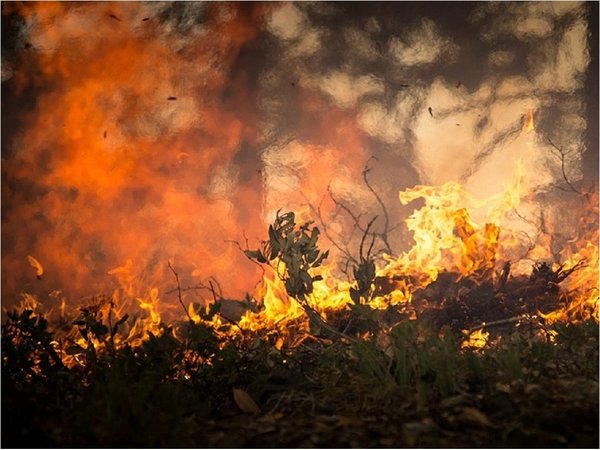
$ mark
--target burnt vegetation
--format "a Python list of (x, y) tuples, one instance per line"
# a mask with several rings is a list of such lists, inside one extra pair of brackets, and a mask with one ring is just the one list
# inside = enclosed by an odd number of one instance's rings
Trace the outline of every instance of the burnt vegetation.
[[(136, 340), (130, 339), (141, 316), (121, 314), (111, 297), (100, 297), (73, 316), (63, 315), (52, 323), (37, 309), (24, 307), (7, 314), (2, 330), (2, 440), (5, 447), (491, 447), (598, 447), (598, 326), (594, 317), (582, 317), (575, 323), (549, 323), (538, 312), (556, 309), (566, 296), (559, 284), (580, 268), (534, 264), (530, 276), (511, 277), (509, 264), (494, 278), (478, 272), (467, 278), (446, 271), (424, 289), (416, 291), (410, 306), (374, 309), (368, 301), (384, 295), (402, 279), (376, 277), (372, 254), (374, 237), (365, 226), (358, 259), (354, 260), (350, 307), (321, 314), (309, 300), (319, 276), (312, 273), (329, 255), (318, 248), (319, 229), (311, 223), (297, 224), (294, 213), (278, 214), (259, 249), (246, 249), (244, 255), (262, 265), (273, 265), (289, 296), (299, 303), (307, 318), (292, 319), (281, 326), (250, 331), (221, 312), (222, 298), (210, 283), (215, 302), (203, 308), (187, 308), (182, 300), (178, 274), (172, 266), (178, 299), (186, 313), (186, 320), (162, 323)], [(488, 331), (484, 349), (465, 345), (470, 332)]]

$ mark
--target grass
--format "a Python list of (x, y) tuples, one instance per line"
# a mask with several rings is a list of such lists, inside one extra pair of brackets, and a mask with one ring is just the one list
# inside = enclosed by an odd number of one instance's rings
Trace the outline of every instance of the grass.
[[(227, 339), (202, 323), (182, 323), (167, 327), (135, 348), (126, 345), (102, 351), (86, 350), (77, 355), (81, 363), (69, 367), (56, 358), (55, 342), (59, 340), (42, 316), (25, 311), (10, 315), (2, 327), (2, 441), (5, 447), (510, 447), (598, 447), (598, 325), (594, 322), (551, 326), (552, 339), (520, 335), (517, 328), (482, 351), (461, 348), (461, 338), (447, 329), (434, 332), (418, 320), (399, 324), (387, 331), (355, 342), (336, 340), (323, 345), (309, 339), (296, 348), (278, 348), (267, 340), (247, 335)], [(87, 333), (111, 333), (91, 320), (86, 323)], [(233, 388), (243, 391), (258, 409), (233, 396)]]

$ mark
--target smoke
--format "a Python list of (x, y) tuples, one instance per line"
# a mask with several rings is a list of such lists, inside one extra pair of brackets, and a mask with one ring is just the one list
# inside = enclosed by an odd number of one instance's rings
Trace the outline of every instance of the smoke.
[[(524, 3), (445, 3), (443, 8), (417, 2), (348, 4), (344, 3), (148, 3), (45, 3), (3, 4), (3, 19), (12, 33), (2, 51), (3, 108), (2, 225), (2, 294), (9, 303), (22, 291), (44, 293), (60, 289), (73, 298), (105, 292), (124, 284), (135, 297), (156, 286), (164, 293), (174, 283), (165, 263), (171, 261), (187, 285), (199, 284), (214, 275), (228, 297), (239, 298), (253, 287), (260, 273), (229, 240), (256, 242), (278, 209), (293, 209), (309, 220), (317, 213), (343, 236), (352, 227), (327, 193), (357, 213), (381, 214), (377, 199), (364, 184), (362, 172), (371, 156), (369, 180), (396, 225), (413, 210), (398, 203), (398, 191), (419, 184), (439, 184), (452, 180), (461, 180), (474, 195), (483, 197), (500, 192), (513, 180), (518, 162), (524, 166), (530, 188), (539, 193), (555, 192), (554, 185), (563, 183), (561, 161), (549, 140), (564, 151), (566, 172), (573, 183), (582, 179), (587, 126), (585, 84), (590, 65), (589, 30), (585, 5), (576, 2)], [(406, 249), (411, 236), (400, 227), (390, 237), (394, 250)], [(44, 265), (44, 279), (37, 280), (26, 256), (33, 256)], [(525, 116), (533, 113), (536, 132), (522, 133)], [(535, 215), (542, 206), (534, 197), (525, 210)], [(381, 218), (374, 225), (377, 231), (384, 226)]]

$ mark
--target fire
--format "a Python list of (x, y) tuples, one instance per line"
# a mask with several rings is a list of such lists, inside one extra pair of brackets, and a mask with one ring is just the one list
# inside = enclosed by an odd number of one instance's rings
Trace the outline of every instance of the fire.
[[(183, 314), (177, 302), (166, 300), (173, 279), (162, 261), (179, 259), (183, 273), (197, 281), (216, 274), (228, 283), (229, 296), (241, 298), (260, 273), (224, 241), (247, 231), (253, 237), (260, 235), (265, 217), (276, 208), (316, 203), (331, 184), (353, 200), (363, 195), (354, 183), (369, 152), (366, 136), (370, 131), (396, 145), (401, 134), (365, 113), (380, 107), (357, 105), (358, 94), (346, 97), (336, 86), (301, 77), (292, 83), (297, 94), (297, 127), (285, 143), (267, 126), (261, 129), (260, 99), (245, 85), (250, 74), (237, 69), (238, 57), (248, 58), (273, 5), (209, 4), (187, 40), (170, 24), (153, 24), (151, 7), (127, 3), (72, 5), (62, 2), (8, 4), (29, 23), (34, 69), (14, 72), (15, 90), (37, 89), (36, 109), (19, 138), (19, 151), (5, 162), (8, 209), (3, 234), (15, 239), (1, 260), (9, 273), (20, 273), (2, 283), (3, 294), (18, 294), (24, 285), (39, 295), (26, 294), (19, 308), (37, 310), (50, 303), (41, 294), (46, 287), (69, 289), (69, 298), (111, 291), (110, 300), (97, 311), (99, 320), (120, 320), (129, 311), (141, 312), (121, 340), (136, 346), (150, 335), (162, 333), (161, 321)], [(519, 163), (513, 182), (498, 194), (479, 199), (465, 180), (410, 187), (397, 194), (402, 208), (421, 202), (404, 222), (414, 241), (408, 249), (377, 262), (376, 277), (393, 281), (391, 289), (375, 291), (364, 305), (374, 309), (410, 307), (416, 292), (425, 288), (446, 271), (477, 283), (492, 282), (503, 265), (511, 263), (512, 273), (525, 273), (534, 259), (549, 262), (555, 270), (577, 269), (563, 282), (565, 301), (561, 310), (539, 314), (548, 321), (598, 319), (598, 217), (592, 229), (566, 243), (561, 253), (553, 252), (555, 220), (540, 208), (539, 230), (517, 217), (517, 207), (536, 198)], [(278, 330), (280, 347), (296, 339), (288, 329), (293, 324), (299, 335), (310, 330), (305, 306), (325, 320), (354, 305), (349, 292), (355, 281), (342, 279), (332, 259), (313, 273), (322, 277), (303, 305), (288, 295), (282, 276), (283, 262), (267, 269), (253, 295), (261, 309), (246, 312), (235, 326), (244, 331)], [(451, 118), (449, 105), (422, 110), (422, 122), (433, 137), (440, 123), (463, 129), (471, 119), (464, 113), (462, 125)], [(521, 132), (527, 156), (537, 150), (535, 116), (539, 105), (534, 101), (526, 103)], [(512, 115), (477, 119), (483, 135), (501, 136), (506, 129), (494, 121), (506, 121), (518, 134), (520, 113)], [(184, 320), (203, 321), (201, 313), (192, 306), (193, 292), (185, 291), (179, 302), (188, 304)], [(68, 301), (62, 295), (60, 303), (48, 308), (66, 318)], [(289, 83), (267, 75), (253, 80), (266, 86)], [(366, 96), (374, 98), (384, 88), (374, 77)], [(397, 116), (404, 118), (403, 108), (414, 100), (399, 94)], [(93, 38), (89, 38), (89, 23), (98, 25)], [(211, 322), (216, 329), (224, 324), (216, 315)], [(41, 283), (26, 285), (33, 273)], [(327, 101), (329, 95), (338, 99), (336, 108)], [(323, 218), (335, 208), (325, 204)], [(477, 95), (486, 96), (483, 86)]]
[[(558, 321), (570, 322), (584, 320), (592, 318), (599, 322), (599, 276), (600, 270), (599, 266), (598, 233), (598, 225), (592, 225), (588, 235), (571, 240), (560, 254), (564, 261), (562, 270), (570, 270), (578, 264), (582, 266), (574, 271), (564, 282), (564, 286), (568, 293), (568, 298), (563, 309), (540, 315), (550, 323)], [(595, 206), (597, 212), (597, 195), (590, 199), (590, 204)], [(553, 268), (557, 269), (559, 265), (555, 263)]]
[[(545, 228), (533, 245), (520, 239), (521, 233), (511, 230), (514, 212), (523, 198), (524, 172), (518, 164), (515, 180), (503, 193), (484, 199), (477, 199), (467, 192), (459, 183), (451, 182), (438, 187), (430, 186), (418, 186), (399, 193), (400, 201), (405, 204), (420, 198), (425, 203), (407, 219), (406, 224), (413, 233), (414, 244), (411, 249), (395, 257), (386, 254), (386, 263), (378, 268), (376, 275), (396, 280), (392, 292), (373, 296), (367, 304), (374, 309), (410, 304), (414, 291), (424, 288), (437, 279), (441, 272), (456, 272), (459, 276), (457, 282), (464, 278), (482, 282), (492, 282), (500, 276), (501, 268), (524, 254), (549, 254), (547, 236), (552, 232)], [(598, 319), (598, 259), (597, 228), (594, 236), (583, 236), (572, 240), (568, 247), (577, 251), (562, 251), (560, 262), (554, 262), (553, 270), (573, 271), (565, 282), (566, 302), (563, 308), (540, 316), (548, 321)], [(272, 269), (265, 274), (262, 284), (255, 293), (255, 298), (263, 300), (263, 310), (259, 313), (248, 313), (241, 321), (245, 329), (281, 328), (291, 321), (307, 320), (303, 310), (296, 300), (288, 296), (281, 278), (282, 273)], [(314, 292), (308, 298), (309, 306), (326, 319), (328, 311), (344, 310), (353, 303), (348, 293), (352, 283), (336, 279), (332, 265), (326, 265), (318, 272), (324, 274), (324, 281), (315, 282)], [(479, 330), (472, 333), (464, 346), (485, 347), (490, 333)], [(480, 225), (472, 219), (469, 211), (495, 220)], [(584, 267), (577, 266), (581, 261), (587, 261)]]
[[(438, 186), (417, 186), (398, 194), (403, 205), (421, 198), (424, 204), (407, 218), (406, 225), (413, 233), (414, 245), (396, 257), (388, 254), (377, 269), (377, 276), (393, 279), (395, 284), (390, 292), (376, 292), (366, 303), (372, 309), (401, 308), (410, 304), (416, 291), (425, 288), (443, 272), (457, 273), (457, 282), (467, 278), (477, 283), (492, 282), (499, 276), (499, 268), (520, 244), (510, 229), (506, 230), (500, 225), (521, 202), (522, 173), (518, 170), (516, 180), (504, 193), (485, 199), (476, 199), (459, 184), (453, 182)], [(332, 261), (314, 270), (322, 278), (314, 283), (313, 291), (306, 297), (304, 305), (288, 295), (284, 281), (285, 264), (277, 259), (266, 270), (253, 296), (261, 305), (257, 313), (249, 309), (236, 324), (225, 322), (218, 314), (207, 320), (190, 302), (184, 317), (196, 323), (204, 322), (226, 338), (243, 332), (264, 333), (271, 336), (277, 348), (297, 345), (311, 333), (306, 308), (310, 308), (325, 321), (335, 312), (348, 310), (354, 302), (349, 294), (353, 282), (339, 279)], [(598, 229), (594, 222), (584, 218), (583, 236), (574, 237), (568, 242), (551, 268), (554, 273), (570, 273), (563, 282), (564, 303), (557, 310), (537, 314), (548, 323), (562, 321), (599, 320), (598, 271)], [(151, 334), (158, 335), (162, 333), (164, 303), (157, 287), (145, 288), (133, 275), (133, 263), (129, 260), (126, 265), (111, 270), (119, 285), (111, 297), (97, 299), (81, 310), (103, 323), (114, 323), (123, 318), (126, 309), (131, 309), (132, 303), (143, 313), (114, 340), (116, 345), (139, 345)], [(107, 342), (100, 336), (80, 337), (72, 330), (68, 335), (82, 350), (91, 345), (98, 351), (106, 348)], [(480, 328), (470, 333), (461, 346), (478, 349), (488, 345), (490, 333)], [(20, 309), (43, 310), (44, 306), (34, 295), (23, 295)], [(61, 317), (65, 316), (65, 297), (56, 293), (53, 297), (61, 302), (46, 312), (59, 310)], [(494, 218), (498, 223), (488, 222), (481, 225), (472, 218), (471, 211), (477, 215)], [(592, 197), (583, 216), (594, 211), (597, 197)], [(77, 364), (77, 356), (65, 355), (66, 364)], [(542, 239), (540, 246), (549, 243)]]
[(534, 113), (533, 109), (528, 109), (523, 118), (523, 125), (522, 132), (527, 133), (535, 130), (534, 117)]
[(463, 333), (467, 335), (467, 339), (461, 343), (461, 348), (482, 349), (487, 345), (490, 333), (481, 329), (472, 331), (471, 333), (466, 332), (466, 329)]
[(494, 266), (499, 249), (500, 227), (494, 223), (486, 223), (483, 227), (474, 222), (469, 215), (469, 210), (484, 211), (486, 216), (499, 220), (518, 205), (520, 200), (521, 174), (518, 169), (516, 182), (503, 193), (483, 200), (479, 200), (470, 195), (459, 183), (450, 182), (438, 187), (428, 186), (418, 186), (400, 193), (399, 197), (403, 205), (420, 198), (426, 203), (406, 220), (407, 228), (413, 232), (414, 246), (396, 259), (388, 255), (389, 264), (380, 271), (381, 275), (409, 274), (417, 280), (415, 287), (423, 287), (436, 280), (439, 273), (443, 270), (459, 272), (463, 278), (477, 273), (480, 277), (489, 277)]

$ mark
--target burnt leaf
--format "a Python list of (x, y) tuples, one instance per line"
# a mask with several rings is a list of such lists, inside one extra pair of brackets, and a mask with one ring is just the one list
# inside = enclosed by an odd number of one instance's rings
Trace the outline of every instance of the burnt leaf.
[(128, 313), (127, 315), (126, 313), (123, 317), (116, 322), (115, 326), (118, 326), (124, 323), (129, 317)]
[(74, 355), (83, 354), (85, 351), (86, 350), (78, 345), (74, 345), (69, 347), (65, 351), (67, 355)]

